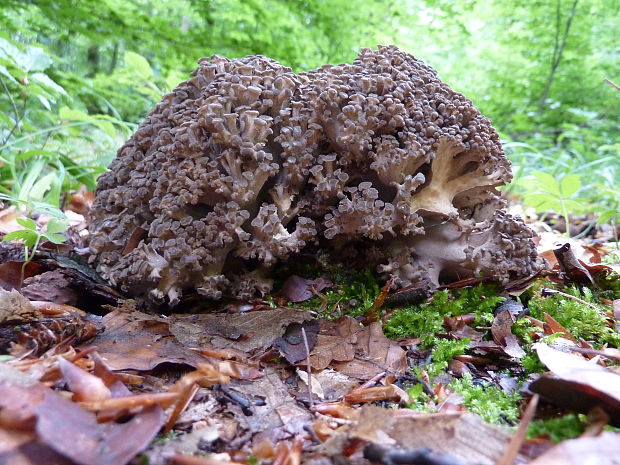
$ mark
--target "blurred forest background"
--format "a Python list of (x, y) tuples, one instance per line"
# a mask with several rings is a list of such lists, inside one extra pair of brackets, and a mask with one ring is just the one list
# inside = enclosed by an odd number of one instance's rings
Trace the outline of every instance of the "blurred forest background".
[(351, 62), (360, 48), (393, 43), (435, 67), (444, 81), (471, 99), (493, 121), (505, 142), (506, 150), (514, 164), (516, 181), (511, 188), (539, 211), (551, 209), (599, 215), (602, 221), (618, 221), (620, 214), (618, 181), (620, 177), (620, 92), (604, 80), (620, 81), (620, 0), (107, 0), (3, 0), (0, 10), (0, 197), (31, 211), (52, 211), (59, 206), (64, 192), (84, 185), (90, 190), (124, 140), (161, 96), (187, 77), (200, 57), (216, 54), (232, 57), (263, 53), (299, 71), (330, 63)]

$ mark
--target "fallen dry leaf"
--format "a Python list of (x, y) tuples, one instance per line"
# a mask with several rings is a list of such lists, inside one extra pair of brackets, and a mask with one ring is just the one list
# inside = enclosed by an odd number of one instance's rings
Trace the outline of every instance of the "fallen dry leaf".
[(164, 412), (159, 406), (148, 407), (125, 423), (110, 422), (99, 424), (94, 414), (84, 410), (76, 404), (51, 391), (45, 393), (44, 399), (36, 408), (37, 418), (36, 431), (40, 439), (57, 452), (81, 464), (96, 465), (124, 465), (149, 444), (164, 423)]
[(489, 465), (495, 465), (500, 459), (512, 436), (512, 432), (508, 429), (485, 423), (480, 417), (470, 413), (451, 413), (447, 414), (422, 414), (417, 416), (401, 418), (395, 418), (387, 434), (400, 446), (414, 449), (427, 447), (436, 453), (451, 455), (470, 464)]
[(305, 279), (296, 275), (291, 275), (285, 282), (279, 294), (288, 301), (295, 303), (305, 301), (315, 296), (315, 292), (319, 292), (328, 287), (334, 286), (330, 279), (321, 277), (311, 280)]
[(530, 384), (530, 390), (539, 394), (548, 402), (585, 413), (597, 406), (601, 407), (610, 418), (610, 423), (616, 426), (620, 426), (620, 375), (607, 368), (586, 360), (580, 356), (559, 351), (541, 343), (533, 345), (542, 363), (555, 375), (542, 375)]
[(556, 445), (529, 464), (532, 465), (618, 465), (619, 461), (618, 456), (620, 449), (620, 434), (612, 432), (605, 432), (597, 437), (587, 437), (568, 440), (562, 442)]
[(277, 371), (272, 369), (265, 369), (264, 377), (250, 383), (234, 382), (226, 387), (227, 391), (243, 396), (249, 404), (249, 411), (241, 405), (229, 404), (228, 409), (239, 414), (235, 416), (243, 429), (256, 434), (253, 439), (254, 444), (266, 439), (273, 443), (305, 433), (304, 427), (311, 424), (313, 416), (307, 409), (301, 407), (291, 395), (287, 387), (281, 380)]
[(97, 346), (100, 355), (111, 370), (121, 370), (130, 369), (148, 371), (165, 362), (189, 365), (195, 367), (206, 359), (199, 354), (189, 350), (171, 334), (169, 322), (165, 319), (135, 311), (131, 313), (117, 310), (105, 315), (102, 321), (105, 330), (96, 337), (92, 343)]
[(178, 341), (187, 347), (200, 347), (205, 343), (216, 349), (222, 349), (233, 348), (244, 352), (248, 352), (259, 349), (264, 350), (272, 345), (276, 339), (284, 334), (286, 328), (292, 323), (301, 323), (313, 318), (311, 313), (299, 310), (284, 308), (271, 309), (234, 314), (221, 313), (217, 314), (173, 315), (169, 318), (170, 331)]
[(344, 317), (336, 321), (320, 320), (321, 328), (317, 337), (317, 342), (311, 353), (311, 365), (314, 370), (322, 370), (328, 366), (350, 377), (365, 380), (369, 379), (384, 371), (395, 373), (402, 373), (406, 368), (406, 352), (397, 344), (385, 337), (380, 323), (376, 322), (362, 328), (357, 321), (350, 317)]
[[(281, 354), (289, 363), (294, 364), (307, 358), (307, 350), (312, 350), (316, 343), (320, 325), (318, 320), (312, 320), (301, 323), (293, 323), (288, 326), (283, 336), (275, 340), (274, 346), (278, 348)], [(307, 349), (302, 331), (302, 327), (305, 332), (307, 345)]]
[(502, 347), (509, 356), (515, 359), (521, 359), (526, 355), (525, 351), (521, 348), (516, 337), (512, 332), (512, 327), (515, 322), (515, 316), (507, 309), (499, 312), (495, 317), (491, 327), (491, 331), (494, 341)]

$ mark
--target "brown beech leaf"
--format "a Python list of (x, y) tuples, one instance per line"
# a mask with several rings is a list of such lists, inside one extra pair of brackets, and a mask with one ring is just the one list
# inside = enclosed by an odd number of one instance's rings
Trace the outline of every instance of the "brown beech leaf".
[(317, 337), (317, 342), (311, 353), (310, 359), (313, 370), (321, 370), (329, 366), (339, 372), (351, 377), (363, 380), (367, 380), (380, 373), (386, 371), (396, 373), (402, 373), (406, 368), (406, 352), (397, 344), (387, 339), (384, 335), (380, 323), (376, 322), (362, 328), (357, 321), (350, 317), (344, 317), (336, 321), (324, 320), (320, 321), (321, 328)]
[(78, 305), (82, 291), (73, 285), (73, 281), (61, 270), (55, 270), (51, 271), (47, 271), (31, 278), (25, 280), (24, 285), (21, 291), (25, 296), (32, 300), (39, 301), (47, 301), (74, 306)]
[(247, 352), (258, 349), (264, 350), (270, 347), (276, 339), (284, 334), (286, 328), (292, 323), (301, 323), (314, 317), (308, 312), (286, 308), (278, 308), (235, 314), (220, 313), (216, 314), (172, 315), (168, 320), (170, 324), (170, 331), (178, 341), (188, 347), (200, 347), (204, 344), (209, 344), (211, 348), (218, 349), (234, 348), (237, 350)]
[(347, 402), (356, 403), (370, 402), (386, 400), (397, 400), (406, 403), (411, 403), (411, 399), (407, 393), (396, 385), (390, 384), (391, 385), (372, 387), (365, 389), (357, 390), (345, 395), (343, 399)]
[(104, 400), (111, 397), (111, 392), (102, 379), (83, 370), (67, 360), (61, 357), (58, 362), (61, 372), (69, 388), (73, 394), (73, 400), (79, 402), (91, 402)]
[[(8, 261), (0, 264), (0, 286), (2, 289), (9, 290), (20, 288), (22, 284), (21, 279), (21, 273), (23, 262), (21, 261)], [(24, 269), (24, 278), (32, 277), (37, 275), (46, 271), (46, 267), (34, 262), (29, 262)]]
[(539, 394), (548, 402), (585, 413), (597, 406), (601, 407), (610, 418), (610, 423), (616, 426), (620, 426), (620, 375), (607, 368), (585, 360), (580, 356), (562, 352), (540, 343), (533, 345), (542, 363), (546, 365), (555, 376), (543, 375), (529, 385), (530, 390)]
[(612, 432), (606, 432), (596, 437), (583, 437), (564, 441), (553, 447), (530, 463), (530, 465), (611, 465), (618, 465), (618, 454), (620, 450), (620, 434)]
[(282, 381), (278, 372), (270, 368), (266, 368), (263, 377), (250, 383), (232, 383), (225, 387), (227, 391), (246, 399), (249, 405), (245, 410), (250, 409), (251, 415), (242, 413), (243, 406), (230, 404), (229, 409), (237, 412), (236, 418), (242, 429), (257, 433), (252, 440), (255, 445), (266, 439), (273, 443), (300, 434), (305, 434), (305, 428), (311, 424), (313, 416), (306, 408), (302, 408), (292, 396), (288, 388)]
[(366, 381), (379, 373), (384, 372), (399, 374), (404, 373), (407, 368), (406, 353), (399, 345), (387, 339), (383, 333), (381, 323), (375, 322), (357, 331), (356, 336), (356, 341), (354, 345), (355, 355), (353, 359), (349, 361), (341, 362), (337, 361), (331, 365), (336, 370), (348, 376)]
[[(284, 356), (289, 363), (294, 364), (307, 358), (307, 351), (313, 349), (316, 343), (320, 325), (318, 320), (311, 320), (301, 323), (293, 323), (288, 326), (283, 336), (275, 340), (274, 344), (279, 350), (282, 356)], [(301, 328), (305, 330), (308, 347), (307, 350)]]
[(200, 354), (189, 350), (169, 331), (169, 324), (167, 320), (135, 311), (131, 313), (117, 310), (110, 313), (103, 318), (104, 331), (96, 337), (92, 343), (97, 346), (99, 354), (111, 370), (120, 370), (131, 369), (147, 371), (165, 362), (189, 365), (195, 367), (206, 360)]
[(322, 277), (312, 280), (305, 279), (296, 275), (292, 275), (287, 279), (283, 285), (280, 295), (289, 301), (295, 303), (305, 301), (315, 296), (313, 290), (319, 292), (328, 287), (333, 286), (333, 283), (327, 278)]
[(522, 359), (526, 354), (520, 346), (515, 335), (512, 332), (512, 326), (515, 322), (515, 318), (509, 310), (503, 310), (497, 314), (492, 324), (491, 331), (494, 341), (502, 347), (509, 356), (515, 359)]
[(50, 301), (60, 304), (68, 304), (86, 310), (90, 310), (99, 314), (104, 313), (101, 308), (102, 304), (115, 305), (123, 298), (118, 292), (103, 283), (93, 270), (82, 264), (61, 256), (56, 256), (59, 268), (39, 274), (31, 278), (26, 279), (21, 292), (32, 300)]
[(164, 412), (159, 406), (148, 407), (125, 423), (108, 422), (99, 424), (95, 415), (84, 410), (78, 405), (60, 396), (52, 391), (48, 391), (36, 409), (38, 419), (36, 429), (40, 439), (59, 453), (81, 464), (98, 465), (124, 465), (145, 448), (156, 435), (164, 422)]

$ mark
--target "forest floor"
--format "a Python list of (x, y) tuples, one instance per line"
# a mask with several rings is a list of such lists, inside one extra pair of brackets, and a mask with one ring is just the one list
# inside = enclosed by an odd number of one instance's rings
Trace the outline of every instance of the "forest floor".
[[(538, 250), (549, 266), (538, 275), (501, 285), (477, 278), (456, 282), (427, 297), (418, 288), (391, 292), (377, 283), (370, 272), (308, 266), (279, 270), (280, 283), (273, 295), (247, 302), (227, 302), (206, 309), (194, 295), (172, 314), (138, 307), (99, 279), (83, 262), (84, 226), (76, 212), (72, 245), (43, 244), (26, 267), (20, 244), (0, 243), (0, 354), (0, 463), (109, 465), (136, 464), (370, 464), (549, 464), (616, 463), (620, 442), (620, 253), (611, 228), (588, 227), (587, 219), (571, 226), (587, 231), (582, 239), (568, 238), (537, 218), (530, 223), (538, 233)], [(18, 215), (10, 209), (0, 212), (0, 224), (7, 232)]]

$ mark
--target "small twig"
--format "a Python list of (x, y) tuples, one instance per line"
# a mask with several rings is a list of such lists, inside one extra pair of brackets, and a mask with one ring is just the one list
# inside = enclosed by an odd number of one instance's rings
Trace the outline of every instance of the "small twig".
[(356, 421), (351, 420), (342, 418), (332, 417), (318, 412), (314, 412), (317, 417), (324, 420), (328, 422), (331, 422), (342, 425), (349, 425), (357, 423)]
[(386, 375), (385, 371), (379, 373), (369, 380), (365, 382), (361, 385), (352, 390), (349, 394), (355, 393), (361, 391), (370, 387), (377, 383)]
[(9, 90), (1, 76), (0, 77), (0, 82), (10, 102), (12, 107), (15, 114), (15, 120), (14, 127), (10, 131), (3, 142), (3, 146), (7, 142), (21, 121), (17, 107), (13, 98)]
[(512, 465), (516, 458), (523, 442), (529, 425), (535, 413), (539, 398), (539, 394), (534, 394), (527, 406), (527, 407), (522, 417), (517, 430), (508, 445), (503, 455), (496, 465)]
[(369, 443), (364, 448), (364, 458), (372, 462), (384, 465), (394, 465), (398, 464), (407, 465), (466, 465), (463, 461), (453, 456), (447, 454), (437, 453), (428, 448), (408, 449), (402, 449), (373, 443)]
[(583, 300), (579, 298), (563, 292), (561, 291), (551, 289), (547, 288), (543, 288), (541, 292), (543, 293), (541, 294), (558, 294), (562, 296), (573, 300), (582, 304), (598, 311), (599, 309), (594, 305)]
[(608, 83), (610, 85), (616, 89), (620, 91), (620, 86), (616, 84), (610, 80), (608, 79), (604, 79), (604, 82)]
[(301, 331), (303, 340), (306, 353), (307, 367), (307, 377), (308, 375), (307, 382), (308, 392), (310, 405), (313, 406), (314, 404), (312, 389), (311, 363), (310, 357), (310, 353), (308, 341), (305, 329), (302, 324)]
[[(616, 349), (607, 349), (607, 351), (603, 350), (598, 350), (586, 348), (578, 347), (572, 347), (572, 346), (568, 348), (574, 352), (589, 355), (599, 355), (606, 358), (620, 362), (620, 351)], [(617, 353), (610, 353), (609, 350), (613, 350)]]

